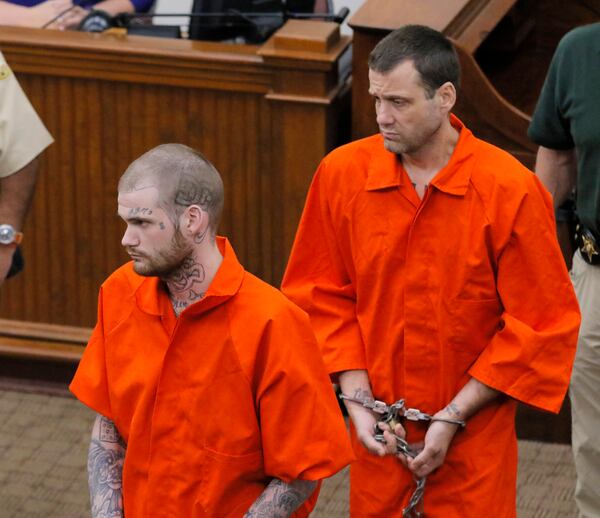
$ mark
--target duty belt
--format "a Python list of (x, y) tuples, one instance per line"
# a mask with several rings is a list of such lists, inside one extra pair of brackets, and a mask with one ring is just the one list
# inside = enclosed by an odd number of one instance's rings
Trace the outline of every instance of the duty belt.
[(575, 241), (580, 251), (582, 257), (588, 264), (595, 265), (600, 265), (600, 248), (599, 241), (596, 237), (593, 231), (584, 225), (578, 224), (575, 233)]

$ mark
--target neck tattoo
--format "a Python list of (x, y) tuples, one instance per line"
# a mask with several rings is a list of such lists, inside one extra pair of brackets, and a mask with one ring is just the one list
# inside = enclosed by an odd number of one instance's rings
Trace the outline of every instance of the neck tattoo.
[(191, 256), (185, 260), (180, 269), (167, 279), (165, 280), (169, 289), (171, 301), (175, 312), (178, 315), (187, 307), (203, 297), (205, 294), (203, 283), (206, 277), (204, 266), (198, 263)]

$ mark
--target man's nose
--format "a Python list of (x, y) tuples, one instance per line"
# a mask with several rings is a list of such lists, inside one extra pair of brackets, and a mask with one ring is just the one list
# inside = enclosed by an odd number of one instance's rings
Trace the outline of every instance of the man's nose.
[(393, 123), (393, 117), (391, 116), (391, 112), (390, 108), (387, 103), (381, 101), (376, 107), (376, 120), (377, 124), (381, 126), (389, 125)]
[(128, 226), (125, 231), (122, 238), (121, 243), (123, 247), (133, 247), (139, 245), (139, 240), (135, 232)]

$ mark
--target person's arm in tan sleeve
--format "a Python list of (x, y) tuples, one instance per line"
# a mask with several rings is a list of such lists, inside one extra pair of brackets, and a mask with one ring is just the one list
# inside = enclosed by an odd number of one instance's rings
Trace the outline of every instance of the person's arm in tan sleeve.
[[(0, 178), (0, 224), (10, 224), (18, 231), (22, 230), (25, 217), (31, 203), (34, 191), (36, 181), (38, 166), (37, 157), (15, 173), (6, 177)], [(12, 257), (16, 247), (13, 245), (0, 245), (0, 286), (1, 286), (11, 265)]]
[(576, 183), (577, 175), (577, 166), (575, 149), (560, 150), (552, 149), (540, 146), (537, 153), (535, 167), (535, 173), (552, 196), (554, 207), (557, 208), (563, 204), (568, 198)]

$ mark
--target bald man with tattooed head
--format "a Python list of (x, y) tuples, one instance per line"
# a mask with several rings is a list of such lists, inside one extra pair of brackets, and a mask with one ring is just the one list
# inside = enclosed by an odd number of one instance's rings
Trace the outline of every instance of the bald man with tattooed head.
[(93, 429), (88, 461), (92, 517), (258, 517), (307, 516), (315, 503), (318, 481), (337, 472), (353, 459), (339, 410), (306, 315), (277, 291), (243, 269), (227, 239), (216, 235), (223, 207), (223, 183), (215, 167), (197, 151), (182, 145), (169, 144), (156, 147), (133, 162), (121, 177), (118, 190), (118, 214), (127, 225), (121, 242), (132, 260), (114, 272), (102, 285), (99, 296), (98, 321), (71, 386), (74, 395), (98, 413)]

